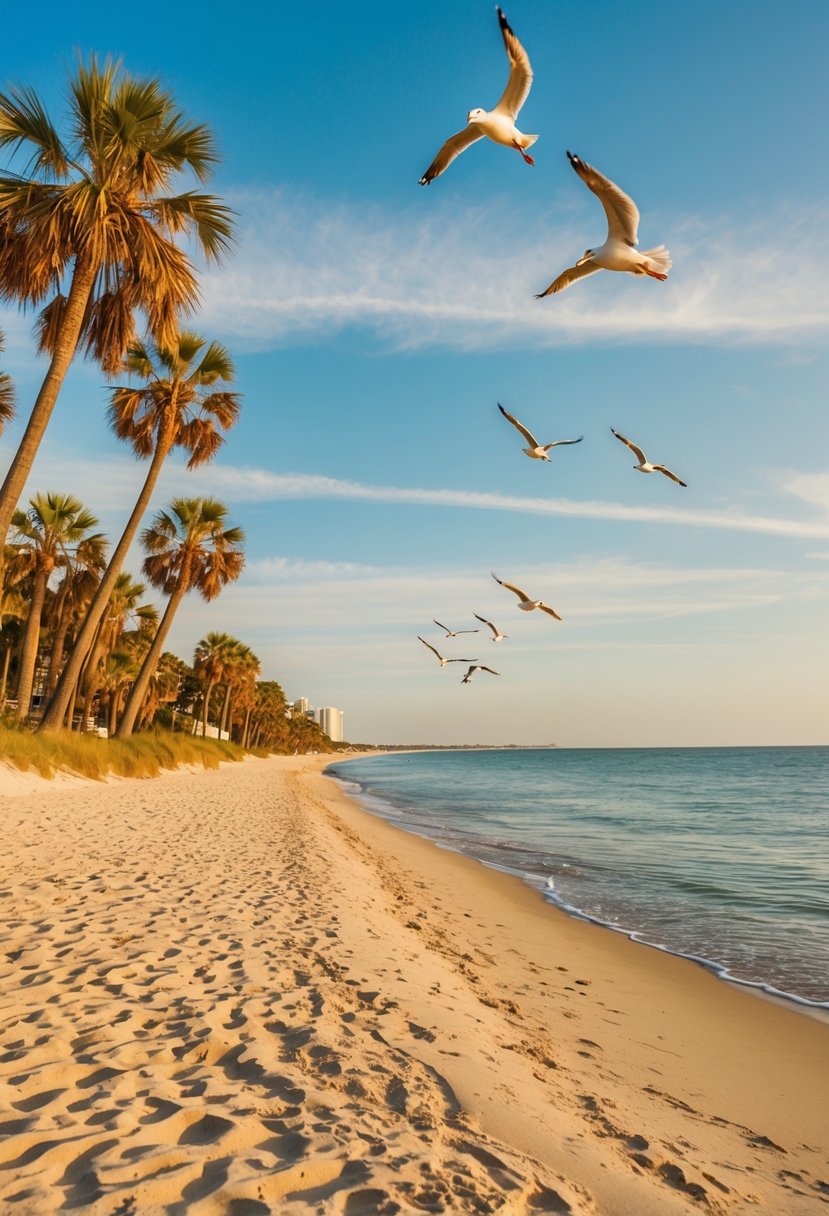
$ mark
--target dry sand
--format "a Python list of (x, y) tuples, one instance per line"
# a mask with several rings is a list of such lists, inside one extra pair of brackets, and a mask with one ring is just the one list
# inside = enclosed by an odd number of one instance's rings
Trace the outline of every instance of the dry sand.
[(670, 1216), (691, 1211), (795, 1216), (829, 1212), (829, 1025), (718, 981), (700, 968), (563, 916), (525, 886), (365, 815), (320, 773), (325, 757), (263, 760), (141, 781), (48, 783), (0, 778), (4, 850), (0, 914), (0, 1212), (25, 1216), (68, 1211), (123, 1216), (301, 1213), (490, 1212)]

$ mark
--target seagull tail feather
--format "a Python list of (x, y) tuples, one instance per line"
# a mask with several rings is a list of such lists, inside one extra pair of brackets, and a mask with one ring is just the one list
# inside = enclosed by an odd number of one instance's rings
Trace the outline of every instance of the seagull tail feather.
[(658, 246), (642, 252), (641, 256), (645, 259), (649, 259), (653, 264), (651, 268), (666, 274), (672, 265), (672, 260), (669, 252), (663, 244)]
[(524, 134), (520, 141), (521, 147), (526, 150), (534, 145), (539, 138), (539, 134)]

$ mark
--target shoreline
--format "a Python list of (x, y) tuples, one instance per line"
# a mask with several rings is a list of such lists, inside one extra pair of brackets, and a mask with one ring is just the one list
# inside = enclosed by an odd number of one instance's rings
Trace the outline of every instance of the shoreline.
[(7, 1135), (0, 1149), (0, 1214), (46, 1215), (69, 1207), (89, 1216), (280, 1212), (280, 1216), (408, 1212), (547, 1212), (580, 1216), (679, 1216), (691, 1212), (808, 1216), (827, 1211), (827, 1029), (812, 1018), (722, 983), (699, 967), (556, 911), (520, 880), (398, 829), (364, 810), (321, 770), (333, 762), (329, 755), (275, 758), (145, 780), (90, 782), (1, 799), (11, 878), (0, 892), (0, 1110)]
[[(395, 815), (387, 815), (382, 808), (396, 809), (394, 804), (377, 795), (365, 796), (357, 781), (351, 781), (355, 788), (353, 792), (343, 788), (343, 794), (354, 802), (368, 815), (379, 819), (393, 827), (425, 841), (437, 848), (467, 858), (491, 871), (516, 879), (539, 896), (549, 908), (570, 918), (588, 923), (617, 935), (636, 945), (681, 959), (700, 967), (720, 981), (763, 999), (778, 1003), (829, 1025), (829, 1000), (819, 1001), (783, 990), (766, 981), (742, 979), (732, 974), (725, 965), (703, 955), (690, 954), (647, 939), (643, 930), (629, 929), (594, 915), (550, 893), (540, 880), (519, 870), (484, 859), (453, 845), (450, 840), (438, 839), (404, 821), (398, 821)], [(359, 757), (350, 757), (344, 760), (333, 760), (329, 768), (337, 767), (359, 759), (374, 759), (379, 753), (367, 753)], [(322, 771), (343, 786), (350, 781), (348, 777), (330, 773), (327, 769)], [(475, 750), (515, 750), (504, 747)], [(572, 749), (558, 748), (554, 750), (601, 750), (597, 749)], [(372, 809), (372, 802), (380, 809)]]

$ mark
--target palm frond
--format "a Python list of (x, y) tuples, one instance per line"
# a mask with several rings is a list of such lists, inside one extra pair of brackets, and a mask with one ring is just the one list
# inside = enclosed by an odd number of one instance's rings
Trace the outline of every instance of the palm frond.
[(204, 254), (210, 261), (218, 262), (233, 241), (235, 212), (223, 204), (214, 196), (193, 192), (186, 192), (180, 195), (156, 198), (147, 207), (147, 211), (152, 212), (164, 228), (172, 234), (193, 231)]
[(34, 171), (58, 178), (65, 176), (69, 168), (69, 158), (58, 133), (36, 93), (28, 87), (13, 87), (8, 94), (0, 93), (0, 147), (20, 148), (29, 143), (33, 149), (29, 166)]

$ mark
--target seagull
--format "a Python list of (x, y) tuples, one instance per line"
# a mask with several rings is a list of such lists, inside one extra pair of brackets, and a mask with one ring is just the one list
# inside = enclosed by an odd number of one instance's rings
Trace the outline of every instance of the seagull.
[(445, 631), (446, 638), (452, 638), (460, 635), (461, 634), (481, 632), (479, 629), (475, 629), (455, 631), (451, 631), (444, 625), (433, 618), (433, 623), (437, 624), (442, 629)]
[(501, 674), (484, 665), (474, 664), (469, 666), (467, 671), (461, 682), (465, 684), (471, 683), (472, 676), (475, 671), (485, 671), (494, 675), (499, 675)]
[(494, 642), (499, 642), (509, 637), (509, 635), (502, 634), (493, 623), (478, 615), (473, 613), (476, 618), (486, 624), (493, 633), (493, 636), (490, 640)]
[(540, 298), (563, 291), (572, 283), (601, 269), (630, 272), (636, 275), (644, 274), (661, 281), (665, 281), (672, 262), (668, 249), (661, 245), (640, 253), (636, 250), (639, 212), (633, 200), (609, 179), (568, 151), (567, 155), (573, 168), (600, 201), (608, 219), (608, 236), (604, 245), (597, 249), (588, 249), (575, 265), (558, 276), (545, 291), (535, 297)]
[(501, 9), (495, 6), (510, 66), (510, 74), (506, 88), (496, 107), (491, 112), (477, 107), (468, 113), (467, 126), (444, 143), (434, 160), (419, 181), (419, 185), (427, 185), (444, 172), (460, 153), (485, 136), (494, 142), (518, 150), (526, 163), (532, 166), (535, 160), (525, 151), (538, 140), (538, 135), (522, 134), (515, 125), (515, 120), (529, 93), (533, 77), (532, 69), (526, 52), (510, 27)]
[(471, 663), (475, 661), (467, 658), (445, 658), (432, 646), (424, 639), (418, 635), (418, 639), (433, 652), (438, 659), (441, 667), (442, 668), (449, 663), (455, 662)]
[(529, 457), (550, 462), (548, 451), (557, 446), (577, 444), (583, 441), (584, 435), (572, 440), (563, 440), (544, 445), (540, 445), (532, 433), (501, 405), (498, 402), (498, 407), (503, 416), (518, 430), (527, 441), (530, 446), (521, 450)]
[(653, 464), (648, 461), (642, 449), (619, 433), (611, 427), (612, 433), (633, 452), (639, 462), (634, 468), (638, 471), (645, 473), (660, 472), (679, 485), (687, 488), (687, 484), (678, 477), (664, 465)]
[(521, 589), (498, 578), (498, 576), (491, 572), (495, 581), (518, 596), (520, 602), (518, 606), (521, 611), (530, 611), (539, 609), (558, 620), (563, 620), (551, 607), (545, 604), (540, 600), (532, 600)]

